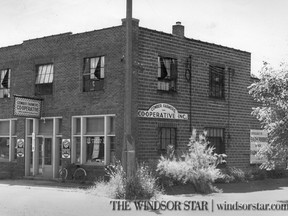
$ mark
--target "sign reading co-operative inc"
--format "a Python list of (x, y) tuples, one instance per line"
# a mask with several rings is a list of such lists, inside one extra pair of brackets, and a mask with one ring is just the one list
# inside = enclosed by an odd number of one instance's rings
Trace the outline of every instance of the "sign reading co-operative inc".
[(184, 120), (188, 120), (188, 114), (182, 113), (178, 113), (178, 111), (176, 108), (169, 104), (163, 103), (153, 104), (148, 110), (138, 110), (138, 117), (148, 118), (152, 118), (171, 119)]
[(20, 96), (14, 95), (14, 116), (25, 117), (41, 118), (41, 104), (42, 100), (33, 98)]

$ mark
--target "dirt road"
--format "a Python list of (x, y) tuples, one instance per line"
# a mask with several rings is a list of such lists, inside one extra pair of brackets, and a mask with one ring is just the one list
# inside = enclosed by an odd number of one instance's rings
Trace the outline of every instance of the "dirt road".
[[(157, 201), (148, 203), (143, 201), (138, 202), (113, 200), (108, 198), (95, 196), (90, 190), (77, 189), (68, 187), (49, 182), (24, 181), (20, 180), (0, 181), (0, 216), (62, 216), (80, 216), (123, 215), (184, 215), (267, 215), (288, 215), (288, 179), (281, 180), (272, 180), (252, 182), (248, 184), (244, 183), (218, 186), (223, 188), (224, 192), (215, 194), (205, 195), (200, 195), (190, 194), (188, 190), (176, 190), (169, 195), (164, 195), (158, 198)], [(286, 210), (278, 208), (284, 208), (286, 205)], [(277, 206), (278, 210), (274, 210)]]

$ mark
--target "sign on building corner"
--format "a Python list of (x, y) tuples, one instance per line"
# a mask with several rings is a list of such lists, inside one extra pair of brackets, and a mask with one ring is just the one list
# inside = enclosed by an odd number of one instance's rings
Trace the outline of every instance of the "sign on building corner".
[(42, 99), (35, 98), (29, 97), (24, 96), (14, 95), (14, 103), (13, 112), (14, 116), (23, 117), (41, 118), (41, 113)]

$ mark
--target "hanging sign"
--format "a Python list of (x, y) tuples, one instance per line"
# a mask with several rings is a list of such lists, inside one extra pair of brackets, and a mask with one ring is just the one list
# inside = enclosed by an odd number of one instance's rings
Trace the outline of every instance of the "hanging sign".
[(268, 160), (266, 159), (268, 158), (260, 158), (257, 154), (260, 149), (264, 147), (268, 144), (268, 136), (267, 131), (263, 130), (250, 130), (250, 163), (253, 164), (260, 164)]
[(62, 142), (62, 158), (70, 158), (70, 139), (63, 139)]
[(182, 113), (178, 113), (178, 111), (176, 108), (169, 104), (163, 103), (159, 103), (154, 105), (153, 105), (147, 110), (138, 110), (138, 117), (148, 118), (152, 118), (171, 119), (184, 120), (188, 120), (188, 114)]
[(24, 139), (17, 139), (17, 157), (24, 157)]
[(25, 117), (41, 118), (41, 107), (42, 99), (38, 99), (27, 97), (20, 96), (14, 95), (14, 108), (13, 110), (14, 116)]

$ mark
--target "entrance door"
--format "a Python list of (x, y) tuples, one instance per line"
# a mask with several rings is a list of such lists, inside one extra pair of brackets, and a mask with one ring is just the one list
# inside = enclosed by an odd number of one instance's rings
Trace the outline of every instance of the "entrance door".
[(39, 174), (43, 176), (44, 177), (53, 177), (52, 158), (52, 138), (44, 137), (39, 139)]

